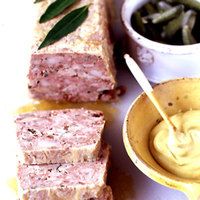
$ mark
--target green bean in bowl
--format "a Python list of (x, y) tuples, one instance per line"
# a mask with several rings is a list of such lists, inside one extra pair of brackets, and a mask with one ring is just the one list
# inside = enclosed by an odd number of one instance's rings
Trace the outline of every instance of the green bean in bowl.
[(196, 0), (150, 0), (139, 9), (132, 14), (131, 20), (131, 24), (134, 29), (140, 34), (145, 37), (151, 40), (166, 44), (175, 45), (189, 45), (194, 44), (200, 42), (200, 2)]

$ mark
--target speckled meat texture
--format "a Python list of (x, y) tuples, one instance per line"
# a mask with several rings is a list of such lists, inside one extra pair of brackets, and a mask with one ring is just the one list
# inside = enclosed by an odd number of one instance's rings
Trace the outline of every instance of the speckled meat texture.
[[(35, 30), (34, 40), (34, 44), (32, 48), (32, 54), (31, 63), (28, 76), (29, 80), (29, 89), (33, 98), (60, 101), (84, 102), (101, 100), (104, 101), (110, 101), (116, 97), (115, 87), (116, 87), (114, 63), (112, 58), (113, 54), (113, 48), (109, 38), (108, 23), (108, 19), (106, 11), (105, 0), (80, 0), (69, 9), (72, 10), (80, 6), (91, 4), (89, 7), (89, 15), (82, 25), (73, 32), (51, 45), (40, 50), (36, 50), (43, 40), (48, 32), (58, 20), (62, 18), (69, 10), (66, 11), (61, 15), (45, 23), (41, 24), (37, 23)], [(41, 16), (47, 7), (53, 0), (45, 0), (33, 5), (37, 8), (38, 19)]]
[(16, 119), (17, 131), (17, 137), (19, 149), (18, 154), (18, 158), (22, 163), (31, 164), (65, 163), (72, 162), (90, 161), (97, 158), (100, 149), (102, 132), (104, 128), (105, 120), (102, 112), (83, 109), (67, 109), (63, 110), (41, 111), (23, 114), (19, 115)]
[(73, 200), (83, 200), (96, 199), (103, 200), (109, 199), (108, 197), (112, 195), (110, 188), (105, 189), (106, 187), (107, 168), (109, 156), (109, 148), (107, 145), (103, 150), (101, 155), (98, 160), (91, 162), (87, 162), (72, 164), (60, 164), (38, 165), (18, 165), (18, 182), (20, 199), (25, 200), (64, 200), (68, 199)]

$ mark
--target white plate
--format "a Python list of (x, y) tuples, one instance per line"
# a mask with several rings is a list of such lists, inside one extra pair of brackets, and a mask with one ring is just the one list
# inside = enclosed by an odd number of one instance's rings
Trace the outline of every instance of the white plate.
[[(12, 1), (12, 6), (10, 1), (4, 1), (2, 7), (0, 14), (0, 54), (1, 58), (0, 89), (1, 94), (0, 103), (0, 119), (1, 129), (0, 152), (1, 165), (0, 166), (0, 200), (16, 200), (15, 193), (8, 187), (8, 183), (15, 174), (15, 132), (12, 125), (13, 123), (12, 113), (18, 106), (23, 104), (28, 101), (28, 97), (25, 83), (29, 56), (28, 52), (29, 46), (29, 41), (31, 37), (32, 19), (30, 9), (31, 11), (32, 1), (22, 0), (24, 1)], [(138, 85), (127, 70), (127, 69), (122, 68), (118, 70), (119, 84), (127, 86), (127, 92), (116, 105), (118, 114), (111, 125), (109, 125), (105, 131), (106, 139), (112, 146), (113, 166), (117, 167), (123, 171), (129, 173), (133, 178), (133, 189), (134, 197), (127, 199), (128, 200), (186, 200), (186, 197), (180, 192), (167, 188), (156, 183), (144, 175), (134, 166), (128, 157), (124, 148), (122, 138), (122, 126), (124, 117), (128, 108), (131, 103), (141, 91)], [(116, 0), (119, 11), (122, 0)], [(115, 23), (120, 26), (120, 19)], [(121, 36), (119, 31), (116, 36)]]

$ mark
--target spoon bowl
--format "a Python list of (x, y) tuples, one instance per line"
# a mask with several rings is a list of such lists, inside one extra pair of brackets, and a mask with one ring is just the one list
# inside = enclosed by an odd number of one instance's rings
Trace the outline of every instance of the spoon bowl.
[[(149, 149), (149, 134), (152, 128), (159, 123), (162, 119), (160, 115), (154, 106), (150, 101), (146, 94), (143, 93), (133, 102), (128, 111), (124, 122), (123, 131), (123, 139), (126, 150), (129, 156), (135, 165), (145, 174), (152, 179), (159, 183), (168, 187), (173, 188), (179, 190), (183, 192), (187, 195), (190, 200), (196, 200), (200, 199), (200, 180), (194, 180), (181, 178), (167, 171), (158, 164), (154, 159)], [(186, 79), (179, 79), (173, 80), (159, 84), (154, 87), (154, 94), (158, 100), (165, 112), (170, 116), (176, 114), (181, 111), (184, 112), (192, 109), (196, 110), (200, 110), (200, 79), (196, 78), (188, 78)]]

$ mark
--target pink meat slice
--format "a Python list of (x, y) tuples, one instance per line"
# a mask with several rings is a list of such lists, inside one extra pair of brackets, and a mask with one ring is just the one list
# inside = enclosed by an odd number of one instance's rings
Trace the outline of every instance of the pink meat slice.
[(16, 119), (17, 135), (17, 139), (19, 148), (18, 155), (20, 162), (27, 164), (38, 164), (61, 163), (75, 162), (90, 161), (97, 158), (98, 156), (101, 145), (102, 132), (104, 128), (105, 122), (103, 114), (101, 111), (97, 111), (82, 109), (65, 109), (63, 110), (39, 111), (30, 113), (20, 114)]
[(87, 162), (72, 164), (60, 164), (38, 165), (27, 165), (19, 164), (18, 169), (18, 183), (19, 187), (20, 199), (25, 200), (36, 200), (34, 199), (43, 200), (64, 200), (68, 199), (79, 200), (93, 199), (105, 200), (112, 195), (111, 191), (109, 187), (107, 188), (105, 181), (106, 181), (109, 155), (109, 147), (105, 146), (100, 157), (95, 161), (91, 162)]

